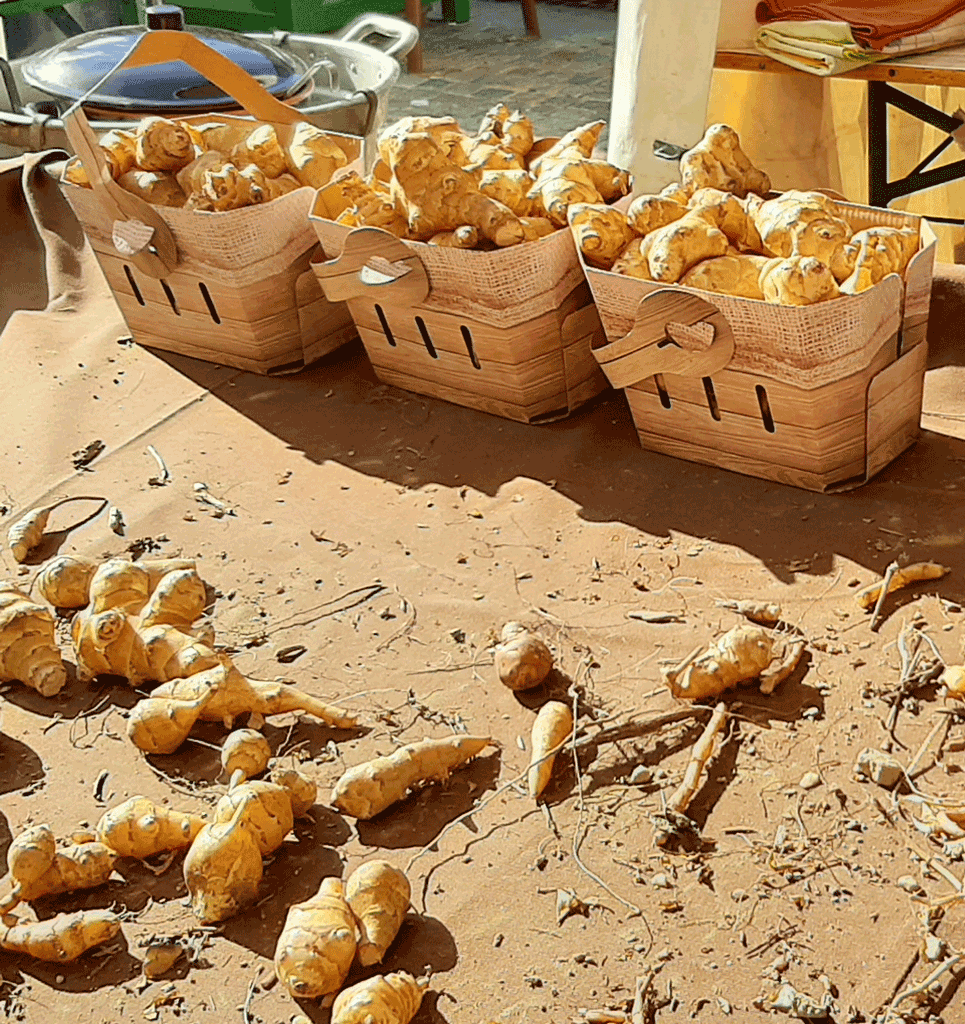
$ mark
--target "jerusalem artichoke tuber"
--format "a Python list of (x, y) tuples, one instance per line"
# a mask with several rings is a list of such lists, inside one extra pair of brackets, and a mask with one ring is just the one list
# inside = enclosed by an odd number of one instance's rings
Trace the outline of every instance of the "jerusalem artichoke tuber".
[(230, 917), (255, 900), (263, 874), (263, 863), (257, 840), (245, 822), (246, 806), (238, 806), (230, 820), (212, 822), (201, 829), (193, 841), (184, 861), (184, 877), (191, 899), (191, 910), (202, 923), (215, 923)]
[(342, 775), (332, 789), (331, 803), (338, 809), (359, 819), (370, 819), (405, 797), (410, 789), (421, 783), (446, 780), (451, 772), (465, 763), (492, 743), (490, 737), (460, 736), (441, 739), (427, 739), (401, 747), (391, 754), (354, 766)]
[(10, 583), (0, 581), (0, 682), (19, 681), (44, 696), (52, 696), (60, 691), (66, 683), (66, 672), (56, 643), (54, 620), (48, 609), (33, 602)]
[(479, 191), (504, 205), (519, 217), (530, 216), (534, 204), (528, 197), (529, 192), (535, 183), (535, 179), (527, 170), (487, 170), (480, 175), (478, 181)]
[(407, 973), (400, 971), (383, 976), (379, 975), (350, 986), (338, 994), (332, 1008), (331, 1024), (409, 1024), (420, 1008), (424, 993), (429, 983), (427, 978), (416, 979)]
[(153, 205), (172, 208), (182, 208), (186, 204), (187, 197), (173, 175), (159, 171), (132, 169), (119, 177), (117, 184), (130, 193)]
[(626, 216), (620, 211), (604, 205), (594, 204), (572, 204), (567, 211), (569, 223), (577, 245), (587, 262), (602, 269), (609, 270), (635, 236), (632, 228), (628, 225)]
[(290, 908), (274, 954), (275, 973), (293, 996), (300, 999), (322, 999), (322, 1005), (331, 1005), (350, 968), (356, 951), (357, 927), (352, 911), (346, 901), (341, 880), (334, 878), (325, 878), (315, 896)]
[(768, 257), (741, 254), (743, 255), (727, 255), (704, 260), (694, 266), (680, 278), (680, 285), (751, 299), (763, 300), (764, 294), (760, 287), (759, 280), (763, 267), (769, 262)]
[(792, 671), (804, 648), (803, 641), (795, 640), (788, 643), (784, 659), (776, 658), (775, 637), (763, 627), (741, 623), (734, 627), (693, 659), (672, 668), (664, 668), (663, 674), (673, 696), (688, 700), (698, 700), (717, 695), (734, 686), (760, 678), (762, 692), (769, 693)]
[(502, 628), (500, 642), (495, 649), (494, 662), (499, 680), (513, 691), (530, 689), (542, 683), (553, 667), (553, 656), (544, 642), (533, 635), (518, 622), (508, 622)]
[[(269, 124), (263, 124), (254, 128), (243, 141), (239, 142), (229, 154), (230, 160), (240, 169), (252, 164), (259, 168), (267, 178), (275, 178), (288, 171), (288, 158), (283, 150), (274, 127)], [(309, 126), (320, 135), (324, 134), (319, 129)]]
[(109, 910), (79, 910), (71, 914), (61, 914), (43, 921), (10, 924), (6, 918), (0, 929), (0, 948), (9, 952), (20, 953), (45, 962), (66, 963), (75, 960), (88, 950), (109, 941), (121, 932), (121, 920)]
[(815, 257), (793, 256), (785, 259), (771, 259), (761, 267), (759, 282), (765, 301), (774, 304), (803, 306), (829, 300), (840, 295), (840, 291), (832, 273), (828, 266)]
[(337, 143), (314, 125), (307, 122), (300, 122), (294, 126), (291, 139), (284, 157), (285, 163), (279, 174), (286, 169), (302, 185), (317, 189), (322, 187), (330, 181), (337, 171), (349, 162), (345, 153)]
[(348, 878), (345, 889), (346, 899), (358, 923), (360, 933), (357, 951), (359, 963), (366, 967), (381, 962), (398, 933), (409, 906), (411, 895), (411, 887), (404, 873), (384, 860), (374, 860), (361, 865)]
[(756, 169), (742, 151), (737, 133), (727, 125), (715, 124), (708, 127), (701, 141), (681, 157), (680, 166), (683, 187), (690, 193), (705, 187), (719, 188), (743, 198), (750, 192), (764, 196), (770, 191), (770, 180), (765, 173)]
[(549, 783), (556, 755), (551, 753), (569, 736), (573, 728), (573, 716), (569, 705), (559, 701), (549, 701), (541, 707), (534, 722), (531, 737), (531, 757), (528, 778), (529, 795), (537, 799)]
[(668, 283), (677, 283), (685, 273), (703, 260), (725, 255), (728, 245), (726, 236), (696, 211), (690, 211), (681, 218), (653, 232), (647, 237), (649, 269), (653, 280)]
[(648, 253), (656, 232), (652, 232), (646, 236), (633, 239), (621, 253), (611, 268), (613, 272), (644, 280), (653, 280), (650, 269)]
[(135, 131), (135, 158), (137, 166), (144, 172), (175, 172), (183, 168), (196, 157), (195, 147), (190, 134), (184, 125), (161, 117), (149, 117), (140, 122)]
[(638, 234), (643, 236), (684, 216), (688, 208), (673, 200), (662, 195), (651, 195), (645, 194), (636, 197), (627, 209), (626, 217), (629, 227)]
[(226, 822), (232, 819), (240, 808), (243, 812), (243, 823), (255, 838), (262, 856), (267, 856), (279, 847), (293, 827), (296, 814), (296, 801), (299, 810), (306, 814), (303, 785), (309, 785), (312, 790), (308, 808), (314, 803), (314, 783), (301, 773), (291, 771), (288, 775), (280, 776), (280, 781), (254, 780), (234, 784), (216, 805), (213, 820), (217, 822)]
[[(899, 568), (891, 576), (888, 586), (888, 593), (904, 588), (914, 583), (941, 579), (951, 571), (948, 567), (929, 562), (911, 564)], [(874, 608), (881, 593), (882, 586), (884, 581), (880, 580), (859, 590), (855, 594), (855, 598), (861, 607), (869, 611)]]
[(194, 814), (178, 812), (155, 804), (145, 796), (134, 796), (106, 812), (96, 826), (97, 840), (120, 856), (146, 859), (160, 853), (189, 846), (205, 823), (203, 818)]
[(115, 852), (100, 842), (73, 843), (58, 852), (50, 826), (40, 825), (31, 828), (20, 834), (11, 844), (6, 855), (11, 885), (9, 893), (0, 902), (0, 913), (7, 913), (20, 902), (33, 900), (44, 896), (99, 886), (107, 881), (111, 874), (116, 856)]
[(223, 741), (221, 753), (222, 768), (234, 785), (236, 778), (236, 773), (240, 773), (239, 781), (261, 774), (267, 766), (271, 758), (271, 748), (264, 736), (252, 729), (240, 729), (231, 732)]
[(132, 742), (142, 751), (149, 754), (170, 754), (177, 750), (185, 740), (207, 704), (215, 697), (217, 691), (213, 685), (201, 690), (199, 696), (192, 700), (167, 697), (150, 697), (139, 701), (131, 711), (127, 725), (127, 733)]

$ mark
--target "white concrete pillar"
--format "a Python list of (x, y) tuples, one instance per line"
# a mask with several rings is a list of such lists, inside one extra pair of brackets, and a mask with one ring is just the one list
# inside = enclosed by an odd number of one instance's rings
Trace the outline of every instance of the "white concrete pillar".
[(619, 7), (607, 160), (632, 171), (635, 194), (655, 192), (679, 177), (677, 162), (655, 157), (653, 150), (656, 141), (690, 149), (703, 135), (721, 11), (721, 0), (621, 0)]

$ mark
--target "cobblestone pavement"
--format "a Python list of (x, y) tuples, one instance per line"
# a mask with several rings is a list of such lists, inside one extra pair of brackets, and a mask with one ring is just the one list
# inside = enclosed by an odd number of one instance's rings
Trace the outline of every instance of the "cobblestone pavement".
[(472, 21), (459, 26), (431, 20), (423, 29), (424, 74), (416, 76), (404, 72), (390, 97), (389, 120), (412, 114), (456, 117), (465, 128), (475, 128), (487, 109), (500, 100), (525, 112), (533, 119), (538, 135), (559, 135), (584, 122), (609, 117), (616, 18), (615, 12), (538, 5), (542, 39), (526, 37), (518, 4), (475, 1)]

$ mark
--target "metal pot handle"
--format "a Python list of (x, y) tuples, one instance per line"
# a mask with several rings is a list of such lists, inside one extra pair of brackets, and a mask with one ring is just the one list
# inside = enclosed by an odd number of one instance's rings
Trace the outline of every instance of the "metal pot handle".
[(419, 31), (417, 27), (402, 19), (376, 13), (365, 13), (355, 19), (332, 37), (341, 41), (362, 41), (367, 35), (375, 33), (389, 38), (390, 42), (383, 51), (386, 55), (398, 58), (406, 56), (419, 42)]

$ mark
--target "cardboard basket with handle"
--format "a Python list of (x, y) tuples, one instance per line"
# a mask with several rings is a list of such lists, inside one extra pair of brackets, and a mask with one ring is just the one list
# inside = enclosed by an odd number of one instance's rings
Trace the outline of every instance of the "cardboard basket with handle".
[[(83, 111), (81, 99), (63, 117), (68, 137), (92, 185), (90, 189), (64, 181), (61, 186), (87, 235), (134, 339), (141, 344), (259, 373), (292, 372), (350, 340), (356, 333), (346, 305), (326, 300), (309, 265), (318, 241), (307, 217), (316, 191), (305, 186), (262, 205), (217, 213), (153, 206), (113, 182), (104, 155)], [(180, 118), (187, 124), (236, 124), (254, 129), (260, 123), (271, 123), (284, 146), (300, 114), (276, 99), (242, 69), (186, 31), (155, 30), (142, 34), (116, 70), (182, 60), (239, 103), (256, 121), (217, 113)], [(330, 134), (349, 159), (347, 168), (361, 169), (361, 139)]]
[(916, 216), (840, 203), (836, 210), (857, 231), (874, 224), (917, 229), (921, 245), (901, 277), (893, 273), (868, 291), (802, 307), (780, 306), (749, 299), (645, 281), (583, 265), (606, 330), (606, 339), (593, 351), (613, 387), (624, 389), (643, 448), (820, 492), (843, 491), (862, 485), (913, 443), (918, 434), (927, 351), (926, 336), (936, 238), (926, 222)]
[[(537, 241), (490, 252), (463, 250), (399, 239), (381, 229), (365, 227), (352, 230), (334, 223), (322, 208), (324, 190), (320, 190), (312, 217), (329, 261), (314, 257), (312, 265), (330, 302), (346, 301), (377, 377), (385, 383), (521, 422), (545, 422), (565, 417), (606, 388), (606, 381), (591, 352), (594, 340), (603, 341), (603, 328), (577, 259), (570, 232), (562, 229)], [(374, 273), (369, 264), (377, 263), (381, 274)]]

